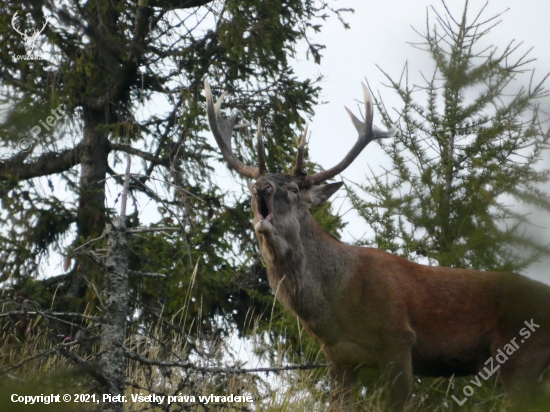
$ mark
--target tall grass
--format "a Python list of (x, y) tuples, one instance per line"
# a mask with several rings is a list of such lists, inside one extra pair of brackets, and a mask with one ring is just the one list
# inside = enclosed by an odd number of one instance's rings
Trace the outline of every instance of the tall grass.
[[(196, 327), (194, 337), (181, 329), (179, 319), (163, 320), (159, 313), (158, 321), (146, 327), (131, 321), (127, 325), (126, 348), (144, 358), (166, 362), (177, 362), (180, 366), (148, 365), (133, 359), (127, 359), (127, 383), (125, 408), (129, 411), (228, 411), (243, 410), (272, 412), (315, 411), (326, 411), (331, 390), (327, 368), (254, 373), (234, 373), (236, 368), (252, 368), (284, 365), (290, 357), (287, 342), (283, 335), (270, 340), (256, 329), (260, 326), (251, 317), (249, 338), (219, 335), (205, 335)], [(20, 394), (61, 393), (94, 393), (93, 371), (99, 348), (93, 340), (83, 344), (65, 342), (65, 350), (78, 357), (72, 358), (55, 349), (65, 338), (55, 336), (52, 325), (45, 319), (27, 316), (12, 320), (1, 319), (0, 369), (10, 364), (21, 364), (0, 375), (0, 411), (67, 410), (90, 410), (97, 405), (58, 405), (57, 409), (11, 403), (8, 396), (15, 391)], [(460, 406), (452, 397), (462, 400), (464, 386), (471, 385), (470, 378), (444, 379), (415, 378), (414, 393), (406, 411), (445, 412), (449, 411), (472, 412), (510, 411), (511, 407), (505, 397), (497, 376), (486, 381)], [(355, 393), (354, 411), (384, 412), (384, 388), (377, 371), (364, 370)], [(319, 348), (312, 345), (310, 340), (303, 337), (298, 342), (302, 354), (300, 359), (293, 358), (296, 363), (308, 364), (324, 362)], [(198, 396), (230, 396), (250, 395), (254, 402), (209, 402), (206, 406)], [(149, 402), (132, 402), (132, 395), (150, 395), (165, 396), (161, 405)], [(195, 396), (185, 401), (166, 405), (167, 396)], [(96, 325), (88, 324), (88, 333), (100, 333)], [(541, 405), (537, 410), (550, 412), (550, 405)], [(75, 359), (82, 359), (81, 365), (75, 365)]]

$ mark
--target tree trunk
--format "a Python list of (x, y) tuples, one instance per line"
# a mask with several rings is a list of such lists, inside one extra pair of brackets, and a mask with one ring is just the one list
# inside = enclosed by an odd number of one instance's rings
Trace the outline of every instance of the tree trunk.
[[(92, 110), (84, 107), (83, 119), (84, 123), (84, 136), (82, 144), (80, 190), (79, 207), (77, 217), (77, 237), (85, 239), (99, 237), (103, 230), (106, 222), (105, 195), (105, 179), (107, 175), (108, 161), (110, 146), (107, 136), (107, 120), (104, 111)], [(82, 298), (85, 294), (87, 284), (86, 280), (90, 280), (92, 271), (97, 269), (95, 265), (86, 258), (82, 258), (78, 263), (67, 295), (72, 298)]]
[[(107, 271), (103, 291), (103, 319), (101, 337), (101, 370), (104, 380), (100, 388), (100, 394), (108, 394), (112, 396), (124, 396), (125, 386), (125, 355), (124, 348), (126, 321), (128, 306), (128, 250), (126, 234), (125, 218), (122, 214), (113, 226), (107, 225), (104, 233), (107, 241), (106, 263)], [(124, 403), (112, 399), (101, 403), (101, 410), (108, 412), (124, 412)]]

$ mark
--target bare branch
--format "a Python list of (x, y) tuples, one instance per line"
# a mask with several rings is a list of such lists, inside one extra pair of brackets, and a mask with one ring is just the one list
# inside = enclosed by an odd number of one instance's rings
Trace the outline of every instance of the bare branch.
[(173, 231), (177, 231), (181, 230), (181, 228), (175, 227), (150, 227), (152, 228), (144, 227), (135, 227), (137, 228), (132, 228), (127, 230), (128, 233), (143, 233), (156, 232)]
[(160, 158), (150, 153), (146, 152), (140, 150), (127, 145), (111, 143), (111, 149), (124, 152), (130, 154), (138, 156), (145, 160), (149, 161), (157, 165), (160, 165), (168, 167), (170, 165), (170, 161), (169, 157)]
[(212, 2), (214, 0), (155, 0), (151, 5), (158, 7), (164, 10), (185, 9), (199, 7), (207, 4)]
[(136, 271), (132, 270), (128, 270), (128, 274), (133, 276), (137, 276), (155, 278), (164, 278), (167, 276), (166, 275), (158, 273), (150, 272)]
[(36, 177), (45, 176), (63, 172), (68, 170), (76, 165), (80, 164), (83, 150), (82, 144), (75, 147), (61, 152), (51, 152), (43, 154), (31, 162), (25, 163), (20, 157), (16, 156), (12, 159), (0, 162), (0, 181), (15, 178), (22, 180), (30, 179)]
[(19, 361), (19, 362), (6, 365), (0, 368), (0, 374), (3, 374), (10, 370), (17, 368), (33, 360), (45, 357), (62, 349), (66, 349), (70, 347), (80, 343), (79, 341), (75, 340), (67, 343), (62, 343), (57, 345), (52, 348), (45, 350), (35, 352), (34, 354)]
[(19, 316), (35, 316), (54, 317), (58, 316), (69, 317), (77, 317), (81, 318), (95, 321), (99, 321), (100, 319), (99, 317), (80, 314), (81, 313), (68, 312), (64, 312), (32, 311), (14, 311), (10, 312), (6, 312), (0, 313), (0, 317)]
[(197, 366), (190, 362), (162, 361), (145, 358), (138, 354), (127, 350), (125, 350), (126, 356), (143, 364), (152, 366), (169, 367), (178, 367), (203, 373), (226, 374), (234, 374), (257, 373), (265, 372), (266, 373), (272, 372), (276, 373), (284, 371), (295, 370), (309, 370), (329, 367), (325, 364), (311, 364), (293, 365), (278, 367), (248, 368), (235, 368), (213, 367), (205, 367)]

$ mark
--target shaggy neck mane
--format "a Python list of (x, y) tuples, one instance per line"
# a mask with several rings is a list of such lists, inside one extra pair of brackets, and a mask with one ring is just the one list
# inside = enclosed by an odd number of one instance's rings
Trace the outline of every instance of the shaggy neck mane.
[(285, 305), (289, 309), (301, 317), (307, 317), (318, 305), (316, 301), (326, 300), (332, 296), (336, 290), (342, 287), (342, 273), (349, 273), (348, 268), (352, 262), (353, 257), (349, 247), (322, 229), (309, 212), (305, 211), (299, 215), (298, 220), (300, 229), (299, 233), (291, 231), (285, 234), (280, 232), (268, 235), (258, 235), (262, 256), (266, 264), (270, 286), (276, 295)]

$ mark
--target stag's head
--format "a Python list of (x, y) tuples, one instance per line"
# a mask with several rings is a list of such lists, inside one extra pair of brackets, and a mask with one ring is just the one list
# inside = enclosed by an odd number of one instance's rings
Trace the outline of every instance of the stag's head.
[(341, 187), (343, 183), (321, 184), (338, 174), (348, 167), (371, 140), (395, 136), (396, 130), (382, 131), (372, 126), (373, 114), (372, 100), (366, 85), (362, 85), (365, 104), (365, 122), (361, 121), (346, 109), (359, 135), (357, 142), (340, 163), (330, 169), (308, 176), (304, 171), (304, 157), (307, 133), (307, 125), (299, 144), (296, 158), (290, 174), (272, 174), (267, 171), (260, 122), (258, 120), (257, 145), (259, 167), (252, 167), (244, 164), (232, 153), (231, 138), (233, 130), (238, 128), (239, 114), (225, 120), (221, 115), (220, 110), (225, 93), (214, 104), (208, 81), (205, 79), (205, 87), (208, 117), (212, 132), (225, 159), (232, 168), (242, 175), (255, 181), (248, 183), (252, 196), (252, 207), (254, 214), (254, 227), (257, 234), (272, 239), (276, 236), (286, 238), (297, 234), (310, 206), (323, 203)]

